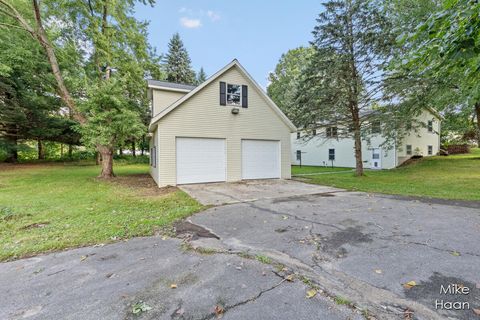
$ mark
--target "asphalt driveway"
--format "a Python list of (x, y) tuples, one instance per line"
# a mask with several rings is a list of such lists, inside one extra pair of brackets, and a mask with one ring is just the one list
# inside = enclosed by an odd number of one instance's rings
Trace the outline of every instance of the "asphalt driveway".
[[(373, 316), (377, 319), (480, 319), (474, 311), (480, 307), (480, 210), (477, 203), (461, 203), (454, 206), (445, 201), (424, 201), (350, 192), (292, 182), (286, 186), (260, 181), (242, 197), (234, 196), (245, 184), (206, 186), (196, 185), (198, 189), (208, 195), (208, 201), (222, 201), (231, 196), (230, 204), (211, 208), (176, 226), (176, 236), (139, 238), (110, 245), (82, 248), (0, 264), (0, 319), (213, 319), (221, 317), (227, 319), (360, 319)], [(469, 294), (440, 294), (440, 288), (451, 284), (470, 289)], [(436, 300), (447, 302), (461, 302), (464, 310), (435, 309)], [(135, 306), (145, 306), (145, 311), (138, 314), (132, 313)], [(223, 188), (218, 198), (214, 197), (219, 188)], [(316, 295), (306, 298), (313, 288)], [(254, 193), (258, 200), (249, 200)], [(296, 192), (293, 186), (302, 186)]]
[[(199, 239), (195, 245), (264, 254), (296, 270), (311, 279), (332, 296), (341, 296), (383, 318), (405, 318), (413, 314), (415, 319), (480, 319), (474, 309), (480, 309), (480, 211), (477, 203), (465, 203), (461, 206), (446, 205), (448, 201), (426, 201), (350, 192), (333, 192), (254, 201), (212, 208), (189, 219), (195, 224), (206, 227), (218, 236), (219, 240)], [(470, 294), (446, 294), (440, 292), (441, 284), (445, 287), (451, 284), (469, 288)], [(459, 302), (464, 310), (447, 310), (448, 302)]]

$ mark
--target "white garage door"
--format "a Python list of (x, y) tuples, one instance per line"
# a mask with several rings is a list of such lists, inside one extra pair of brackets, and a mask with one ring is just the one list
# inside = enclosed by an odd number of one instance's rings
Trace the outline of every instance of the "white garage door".
[(221, 139), (193, 138), (176, 138), (176, 156), (177, 184), (226, 181), (226, 163), (225, 140)]
[(257, 179), (276, 178), (280, 178), (280, 141), (252, 140), (242, 140), (242, 179)]

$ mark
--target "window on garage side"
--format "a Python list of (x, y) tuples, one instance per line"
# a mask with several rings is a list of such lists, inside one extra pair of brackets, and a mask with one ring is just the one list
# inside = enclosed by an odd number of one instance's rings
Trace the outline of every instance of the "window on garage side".
[(155, 168), (156, 168), (156, 148), (155, 146), (150, 149), (150, 165)]
[(432, 145), (428, 145), (428, 155), (433, 155), (433, 146)]
[(334, 161), (335, 159), (335, 149), (329, 149), (328, 152), (328, 157), (329, 161)]
[(301, 150), (296, 150), (296, 160), (299, 161), (301, 160)]

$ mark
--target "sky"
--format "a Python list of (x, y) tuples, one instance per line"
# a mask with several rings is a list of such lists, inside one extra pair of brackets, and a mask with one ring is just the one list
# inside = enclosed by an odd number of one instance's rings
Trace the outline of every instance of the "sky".
[(156, 48), (158, 53), (166, 53), (169, 39), (175, 32), (179, 32), (192, 61), (192, 67), (197, 72), (202, 66), (209, 77), (236, 57), (256, 81), (265, 89), (268, 83), (268, 73), (274, 69), (281, 55), (291, 49), (301, 46), (307, 46), (312, 39), (312, 31), (315, 24), (315, 20), (322, 7), (321, 2), (313, 0), (236, 0), (157, 0), (155, 7), (137, 5), (135, 15), (136, 19), (150, 21), (149, 30), (149, 43)]

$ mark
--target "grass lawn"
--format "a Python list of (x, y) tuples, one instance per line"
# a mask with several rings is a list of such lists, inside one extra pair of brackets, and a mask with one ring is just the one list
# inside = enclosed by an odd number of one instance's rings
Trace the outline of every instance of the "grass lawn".
[[(390, 170), (373, 171), (366, 171), (365, 177), (355, 177), (350, 173), (336, 174), (324, 174), (303, 176), (302, 180), (312, 183), (337, 187), (351, 190), (415, 196), (423, 196), (437, 198), (469, 200), (480, 200), (480, 149), (472, 149), (472, 153), (464, 155), (454, 155), (446, 157), (436, 156), (423, 159), (415, 164)], [(318, 172), (324, 172), (326, 168), (318, 167)], [(295, 173), (297, 169), (293, 168), (291, 173)]]
[(336, 172), (345, 171), (352, 171), (352, 168), (334, 167), (312, 166), (308, 166), (302, 165), (304, 166), (293, 165), (292, 168), (292, 175), (300, 175), (304, 174), (321, 173)]
[(151, 235), (163, 227), (168, 226), (174, 221), (188, 216), (203, 208), (200, 204), (178, 189), (161, 190), (155, 187), (151, 180), (145, 175), (148, 171), (148, 164), (116, 165), (114, 169), (118, 176), (113, 183), (94, 179), (99, 172), (99, 167), (90, 165), (40, 164), (36, 165), (0, 166), (0, 260), (9, 260), (45, 252), (80, 246), (110, 242), (131, 237)]

